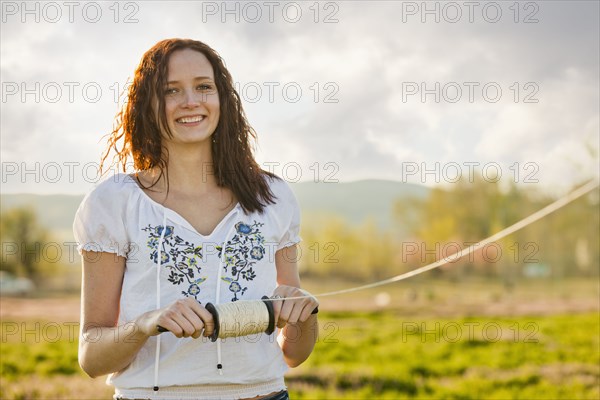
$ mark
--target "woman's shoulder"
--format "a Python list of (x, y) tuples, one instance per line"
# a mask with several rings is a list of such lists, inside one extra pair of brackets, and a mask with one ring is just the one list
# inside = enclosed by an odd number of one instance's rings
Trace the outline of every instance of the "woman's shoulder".
[(271, 191), (274, 196), (275, 205), (284, 206), (294, 206), (298, 203), (294, 192), (290, 184), (284, 179), (276, 175), (269, 175), (265, 174), (265, 178), (269, 185)]
[(116, 173), (104, 177), (99, 181), (95, 185), (85, 196), (84, 201), (95, 200), (114, 202), (128, 199), (132, 192), (136, 188), (137, 184), (133, 178), (129, 175), (124, 173)]
[[(77, 250), (88, 250), (114, 252), (123, 257), (127, 256), (128, 237), (128, 233), (126, 225), (127, 213), (129, 206), (137, 203), (131, 200), (131, 182), (136, 183), (124, 174), (116, 174), (102, 178), (84, 197), (75, 214), (73, 225), (73, 231), (76, 239), (80, 244)], [(116, 252), (114, 245), (118, 246)]]
[(274, 174), (270, 175), (268, 174), (264, 174), (264, 178), (265, 178), (268, 184), (270, 189), (275, 196), (276, 197), (282, 196), (285, 197), (293, 196), (293, 191), (289, 183), (285, 180), (279, 176)]

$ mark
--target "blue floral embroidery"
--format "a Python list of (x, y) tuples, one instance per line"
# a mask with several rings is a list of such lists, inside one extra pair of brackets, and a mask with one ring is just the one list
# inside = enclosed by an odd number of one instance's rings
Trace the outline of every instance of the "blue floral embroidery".
[(161, 265), (170, 270), (168, 281), (175, 285), (179, 285), (185, 281), (190, 285), (187, 290), (181, 292), (184, 296), (197, 298), (200, 291), (200, 285), (207, 278), (198, 276), (202, 270), (198, 265), (197, 259), (203, 259), (202, 246), (196, 246), (192, 243), (185, 240), (178, 236), (174, 235), (174, 226), (169, 226), (163, 227), (162, 225), (154, 226), (149, 225), (141, 230), (148, 232), (148, 238), (147, 247), (151, 249), (150, 259), (156, 264), (158, 257), (158, 244), (161, 235), (164, 229), (164, 237), (161, 252)]
[(256, 246), (252, 248), (251, 253), (251, 257), (256, 260), (260, 260), (262, 259), (264, 255), (264, 251), (265, 251), (263, 247)]
[(246, 292), (247, 287), (242, 285), (241, 280), (252, 281), (256, 276), (253, 266), (265, 256), (265, 249), (263, 245), (265, 241), (264, 237), (259, 229), (265, 224), (254, 221), (254, 223), (250, 224), (239, 222), (235, 225), (236, 233), (234, 237), (223, 246), (217, 246), (218, 254), (220, 259), (224, 246), (224, 271), (232, 276), (221, 277), (223, 281), (230, 283), (229, 289), (233, 294), (231, 301), (236, 301)]
[(198, 285), (196, 284), (191, 284), (189, 288), (187, 293), (195, 297), (200, 293), (200, 289)]
[(252, 233), (252, 229), (251, 226), (248, 225), (241, 222), (238, 222), (236, 225), (236, 229), (238, 233), (245, 235)]
[(241, 291), (241, 287), (239, 283), (237, 282), (232, 282), (230, 285), (229, 289), (233, 292), (236, 293)]

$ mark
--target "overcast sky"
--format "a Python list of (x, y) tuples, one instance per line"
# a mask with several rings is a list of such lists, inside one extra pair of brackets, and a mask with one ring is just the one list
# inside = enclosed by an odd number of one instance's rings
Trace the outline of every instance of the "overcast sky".
[(238, 85), (249, 120), (258, 133), (257, 161), (290, 181), (384, 179), (427, 184), (450, 184), (460, 176), (480, 175), (492, 181), (499, 171), (504, 179), (560, 193), (584, 179), (598, 175), (599, 105), (599, 6), (597, 1), (469, 2), (334, 1), (330, 2), (130, 2), (28, 2), (26, 8), (20, 2), (2, 2), (1, 55), (2, 102), (1, 124), (2, 193), (85, 193), (96, 180), (95, 167), (105, 143), (102, 136), (110, 131), (118, 105), (117, 97), (145, 51), (162, 38), (183, 37), (204, 41), (220, 53)]

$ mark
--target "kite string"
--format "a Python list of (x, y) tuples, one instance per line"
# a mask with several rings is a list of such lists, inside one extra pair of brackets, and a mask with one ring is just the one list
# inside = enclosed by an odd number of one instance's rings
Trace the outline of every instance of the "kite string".
[[(306, 298), (310, 296), (303, 296), (271, 299), (265, 296), (260, 300), (241, 301), (217, 305), (207, 304), (207, 308), (213, 315), (216, 324), (212, 339), (214, 341), (220, 338), (235, 337), (264, 332), (271, 335), (275, 326), (273, 308), (267, 301), (277, 301)], [(314, 295), (314, 297), (322, 297), (343, 294), (380, 286), (405, 279), (420, 274), (461, 258), (490, 243), (505, 237), (542, 218), (598, 187), (598, 183), (592, 181), (549, 205), (508, 227), (481, 241), (425, 266), (390, 278), (369, 284), (346, 289), (323, 293)]]
[[(390, 278), (368, 284), (355, 287), (312, 295), (314, 297), (325, 297), (354, 292), (384, 285), (406, 279), (439, 267), (453, 261), (455, 261), (469, 254), (490, 243), (503, 238), (525, 227), (559, 209), (578, 198), (590, 192), (599, 186), (599, 182), (591, 181), (545, 207), (483, 240), (432, 263), (408, 272), (394, 276)], [(299, 296), (277, 299), (269, 299), (265, 301), (276, 301), (301, 299), (309, 296)]]

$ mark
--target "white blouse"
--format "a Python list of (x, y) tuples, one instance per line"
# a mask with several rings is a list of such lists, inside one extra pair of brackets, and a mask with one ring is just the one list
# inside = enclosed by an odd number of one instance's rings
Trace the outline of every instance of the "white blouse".
[[(277, 203), (267, 205), (261, 215), (257, 212), (246, 214), (239, 203), (228, 213), (208, 236), (201, 235), (182, 216), (152, 200), (138, 185), (134, 178), (126, 174), (117, 174), (102, 181), (84, 198), (75, 216), (74, 233), (80, 250), (114, 253), (127, 258), (120, 301), (119, 325), (130, 322), (143, 313), (168, 305), (180, 298), (193, 297), (203, 304), (210, 302), (216, 304), (238, 300), (259, 299), (265, 295), (270, 296), (276, 287), (275, 251), (301, 241), (299, 234), (300, 212), (298, 203), (287, 182), (279, 178), (266, 177)], [(128, 367), (109, 376), (106, 382), (116, 387), (115, 397), (169, 399), (232, 398), (251, 397), (285, 389), (283, 377), (287, 367), (276, 338), (277, 330), (272, 335), (262, 334), (211, 341), (207, 338), (178, 338), (168, 332), (149, 338)]]

